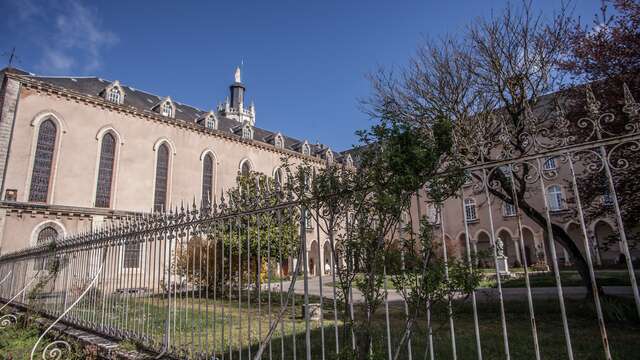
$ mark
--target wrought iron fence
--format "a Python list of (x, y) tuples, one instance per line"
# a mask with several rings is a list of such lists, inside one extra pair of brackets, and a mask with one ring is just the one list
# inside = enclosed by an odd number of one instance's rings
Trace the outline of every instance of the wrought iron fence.
[[(624, 119), (603, 111), (589, 90), (586, 116), (572, 124), (557, 107), (551, 126), (529, 111), (526, 126), (516, 130), (501, 120), (477, 131), (474, 142), (457, 142), (460, 155), (465, 158), (469, 181), (459, 192), (459, 196), (436, 205), (436, 216), (430, 219), (444, 265), (444, 279), (449, 282), (450, 264), (458, 259), (475, 273), (483, 272), (496, 283), (489, 289), (477, 289), (466, 294), (446, 294), (442, 319), (435, 318), (434, 298), (427, 296), (423, 312), (410, 313), (407, 293), (391, 287), (416, 265), (407, 260), (406, 248), (402, 247), (400, 272), (388, 274), (385, 264), (379, 296), (381, 315), (358, 307), (364, 298), (357, 285), (345, 285), (339, 271), (358, 272), (358, 253), (337, 251), (355, 221), (349, 216), (339, 221), (326, 221), (327, 212), (289, 196), (260, 197), (271, 200), (242, 205), (223, 202), (197, 208), (195, 204), (165, 213), (146, 214), (103, 226), (100, 230), (81, 234), (0, 257), (0, 296), (4, 303), (0, 311), (11, 305), (35, 310), (55, 320), (33, 347), (32, 358), (71, 347), (62, 340), (44, 344), (48, 332), (59, 321), (113, 337), (133, 340), (159, 355), (193, 359), (260, 359), (333, 358), (358, 348), (358, 328), (351, 326), (355, 317), (377, 317), (369, 355), (381, 354), (382, 358), (507, 358), (544, 357), (535, 287), (532, 283), (534, 261), (548, 265), (555, 281), (551, 300), (559, 312), (566, 355), (571, 360), (576, 353), (567, 301), (556, 244), (566, 245), (558, 237), (556, 210), (567, 210), (580, 227), (576, 241), (593, 285), (591, 299), (601, 341), (602, 358), (612, 359), (611, 341), (594, 263), (594, 247), (581, 199), (580, 178), (600, 174), (606, 183), (635, 311), (640, 319), (640, 298), (630, 243), (616, 186), (619, 182), (615, 172), (630, 168), (629, 155), (640, 150), (640, 108), (625, 86)], [(497, 225), (501, 222), (515, 225), (514, 256), (520, 260), (522, 287), (507, 292), (504, 284), (512, 279)], [(526, 357), (521, 340), (514, 344), (506, 308), (510, 301), (522, 301), (528, 319)], [(534, 258), (524, 236), (527, 217), (544, 230), (541, 255)], [(572, 195), (571, 204), (550, 195), (548, 185), (558, 179), (566, 181)], [(488, 338), (483, 309), (496, 303), (499, 331)], [(389, 252), (416, 232), (415, 226), (399, 227), (389, 238)], [(482, 225), (488, 234), (486, 270), (480, 263), (482, 242), (472, 232)], [(417, 206), (410, 209), (409, 220), (429, 216), (418, 193)], [(17, 317), (10, 313), (0, 317), (0, 329), (15, 323)], [(512, 205), (508, 218), (496, 211), (496, 201)], [(459, 253), (449, 239), (458, 227), (462, 234)], [(472, 320), (464, 323), (459, 314), (466, 305)], [(482, 200), (484, 205), (470, 210), (475, 198)], [(439, 333), (438, 320), (447, 331)]]

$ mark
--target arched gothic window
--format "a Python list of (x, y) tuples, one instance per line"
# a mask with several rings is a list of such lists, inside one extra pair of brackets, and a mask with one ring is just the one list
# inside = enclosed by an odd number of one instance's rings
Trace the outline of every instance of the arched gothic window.
[(29, 201), (36, 202), (47, 202), (50, 185), (54, 152), (57, 134), (57, 128), (55, 124), (50, 118), (41, 123), (39, 130), (30, 186)]
[(213, 183), (214, 175), (213, 171), (214, 165), (213, 156), (209, 153), (204, 156), (203, 162), (202, 188), (202, 201), (204, 206), (209, 206), (214, 195), (213, 192)]
[(465, 217), (467, 221), (473, 221), (477, 220), (476, 203), (474, 199), (467, 198), (469, 199), (465, 199), (464, 203), (465, 207)]
[(558, 185), (550, 185), (547, 190), (547, 197), (550, 211), (556, 211), (563, 210), (565, 206), (565, 202), (563, 193), (561, 187)]
[(302, 147), (302, 151), (303, 155), (311, 156), (310, 155), (310, 147), (306, 142)]
[(252, 170), (250, 162), (248, 160), (244, 160), (241, 164), (240, 171), (242, 176), (246, 176), (250, 174), (251, 170)]
[(166, 204), (168, 184), (169, 162), (169, 147), (163, 143), (158, 148), (156, 170), (154, 200), (154, 211), (164, 211)]
[(116, 141), (115, 137), (110, 133), (106, 133), (103, 137), (101, 146), (101, 150), (99, 164), (97, 184), (95, 204), (96, 207), (106, 208), (110, 207), (111, 199), (111, 194), (115, 159)]
[(168, 101), (166, 101), (162, 106), (162, 114), (163, 116), (172, 117), (173, 112), (173, 108), (171, 103)]
[(118, 104), (120, 104), (121, 100), (121, 94), (120, 90), (116, 87), (113, 87), (108, 91), (107, 98), (108, 101)]

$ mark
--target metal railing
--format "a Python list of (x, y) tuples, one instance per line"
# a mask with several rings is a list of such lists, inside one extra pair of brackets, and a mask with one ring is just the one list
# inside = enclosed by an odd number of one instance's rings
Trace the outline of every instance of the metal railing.
[[(277, 196), (242, 207), (222, 200), (219, 205), (196, 207), (195, 203), (163, 214), (147, 214), (104, 225), (101, 229), (0, 256), (0, 297), (4, 303), (0, 311), (14, 305), (35, 310), (55, 320), (33, 347), (32, 356), (71, 347), (61, 340), (43, 346), (48, 332), (59, 321), (119, 339), (130, 339), (156, 354), (191, 359), (329, 359), (357, 348), (359, 328), (353, 326), (355, 317), (375, 315), (358, 307), (364, 301), (358, 286), (343, 282), (339, 272), (346, 269), (353, 272), (361, 260), (357, 254), (337, 251), (338, 243), (354, 224), (349, 216), (338, 222), (325, 222), (326, 213), (290, 196)], [(459, 228), (464, 235), (460, 260), (475, 272), (483, 271), (478, 264), (478, 242), (465, 215), (465, 199), (480, 197), (485, 203), (477, 211), (489, 236), (488, 257), (491, 269), (483, 269), (495, 283), (492, 291), (477, 289), (467, 294), (449, 294), (446, 298), (442, 319), (437, 319), (428, 296), (423, 312), (410, 315), (407, 294), (391, 287), (393, 279), (415, 269), (406, 259), (406, 249), (402, 246), (400, 273), (388, 274), (385, 264), (379, 306), (384, 312), (375, 322), (382, 329), (369, 348), (387, 358), (436, 358), (440, 353), (449, 358), (523, 358), (521, 350), (513, 344), (507, 307), (510, 301), (522, 301), (529, 321), (526, 326), (530, 334), (529, 355), (537, 359), (544, 358), (536, 293), (531, 281), (533, 268), (524, 238), (524, 220), (537, 210), (539, 228), (545, 232), (542, 257), (553, 276), (555, 291), (551, 297), (559, 312), (566, 357), (572, 360), (576, 351), (559, 260), (555, 244), (559, 242), (547, 185), (560, 177), (569, 184), (573, 198), (571, 210), (580, 230), (575, 244), (580, 244), (592, 286), (591, 298), (602, 345), (602, 358), (612, 359), (611, 342), (594, 263), (594, 248), (580, 196), (579, 178), (600, 173), (606, 181), (635, 309), (640, 319), (640, 295), (613, 171), (627, 169), (629, 162), (617, 157), (623, 149), (634, 153), (640, 149), (640, 108), (625, 86), (625, 122), (616, 133), (606, 128), (616, 117), (601, 110), (590, 90), (587, 97), (588, 115), (575, 123), (584, 131), (581, 141), (566, 132), (567, 121), (560, 110), (555, 111), (559, 136), (555, 138), (532, 117), (528, 130), (518, 136), (528, 147), (514, 156), (509, 129), (499, 122), (496, 141), (487, 136), (476, 136), (477, 142), (457, 145), (466, 156), (469, 181), (459, 192), (459, 197), (437, 205), (439, 222), (433, 231), (445, 265), (444, 280), (449, 283), (451, 261), (447, 229)], [(515, 228), (515, 253), (521, 262), (523, 286), (507, 295), (504, 286), (513, 277), (506, 271), (503, 244), (498, 235), (495, 201), (507, 199), (515, 207), (515, 216), (508, 218)], [(500, 343), (487, 348), (481, 308), (488, 303), (498, 305)], [(389, 234), (390, 247), (411, 237), (401, 225), (394, 234)], [(461, 324), (458, 307), (470, 306), (471, 324)], [(565, 172), (543, 166), (550, 156), (558, 160)], [(0, 317), (0, 329), (17, 321), (12, 313)], [(419, 193), (415, 210), (418, 218), (423, 218)], [(440, 320), (448, 335), (440, 334), (435, 324)], [(465, 326), (472, 337), (456, 337)], [(448, 208), (457, 208), (457, 216), (446, 216)], [(461, 341), (470, 342), (469, 346), (458, 346)], [(527, 194), (517, 193), (527, 185)], [(537, 195), (539, 205), (529, 199)]]

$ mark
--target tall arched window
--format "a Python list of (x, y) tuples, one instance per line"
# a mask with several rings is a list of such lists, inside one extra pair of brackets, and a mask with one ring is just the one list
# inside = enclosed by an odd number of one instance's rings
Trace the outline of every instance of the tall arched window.
[(168, 183), (169, 161), (169, 147), (163, 143), (158, 147), (155, 182), (154, 203), (154, 210), (159, 211), (163, 211), (166, 207), (166, 203)]
[(250, 160), (244, 160), (241, 164), (240, 171), (242, 176), (246, 176), (249, 175), (252, 169), (251, 170), (251, 165), (249, 161)]
[(95, 206), (98, 207), (106, 208), (110, 207), (112, 183), (113, 183), (113, 175), (115, 159), (116, 141), (114, 136), (110, 133), (106, 133), (103, 137), (102, 141), (98, 173)]
[(213, 192), (213, 181), (214, 177), (213, 170), (214, 166), (213, 156), (209, 153), (207, 153), (203, 160), (202, 190), (202, 201), (204, 206), (209, 206), (214, 195)]
[(53, 159), (57, 134), (57, 128), (55, 124), (50, 118), (41, 123), (39, 130), (30, 186), (29, 201), (36, 202), (47, 202), (50, 185)]
[(564, 198), (561, 187), (558, 185), (550, 185), (547, 190), (547, 195), (549, 207), (550, 211), (558, 211), (564, 209), (565, 203)]

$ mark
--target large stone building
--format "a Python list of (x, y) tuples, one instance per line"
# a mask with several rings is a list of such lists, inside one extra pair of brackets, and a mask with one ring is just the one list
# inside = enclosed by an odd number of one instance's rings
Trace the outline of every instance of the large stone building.
[[(278, 177), (283, 156), (295, 165), (305, 160), (316, 166), (323, 166), (328, 162), (352, 163), (350, 151), (335, 154), (326, 146), (293, 138), (256, 127), (256, 106), (244, 107), (245, 88), (238, 68), (230, 88), (230, 96), (213, 110), (202, 110), (113, 81), (92, 77), (54, 77), (38, 76), (15, 69), (1, 70), (0, 112), (0, 253), (14, 251), (50, 238), (92, 229), (108, 221), (135, 213), (161, 210), (178, 203), (210, 198), (235, 185), (238, 173), (251, 170)], [(473, 251), (489, 249), (491, 230), (486, 196), (466, 186), (464, 204), (457, 198), (448, 199), (443, 208), (444, 232), (451, 255), (463, 256), (465, 249), (465, 218)], [(521, 254), (516, 250), (518, 237), (522, 237), (528, 264), (548, 256), (542, 229), (530, 219), (523, 217), (523, 234), (519, 234), (514, 207), (494, 198), (491, 210), (496, 238), (500, 238), (511, 265), (522, 264)], [(545, 170), (558, 172), (556, 179), (546, 185), (552, 221), (566, 230), (584, 252), (579, 224), (570, 210), (573, 195), (567, 168), (551, 157), (544, 164)], [(615, 245), (604, 250), (599, 245), (616, 232), (615, 221), (609, 217), (588, 222), (589, 242), (597, 264), (619, 263), (621, 250)], [(316, 239), (314, 230), (308, 240), (310, 273), (314, 274), (325, 269), (330, 252), (326, 239)], [(440, 220), (435, 219), (433, 206), (422, 195), (414, 204), (413, 216), (417, 216), (419, 208), (438, 225), (436, 229), (441, 236)], [(543, 209), (543, 198), (533, 186), (532, 206)], [(567, 264), (571, 261), (567, 252), (557, 246), (559, 261)], [(139, 248), (128, 252), (134, 264), (141, 256)], [(608, 199), (603, 194), (603, 205)]]
[[(256, 126), (256, 109), (254, 105), (244, 106), (245, 87), (241, 80), (240, 68), (236, 70), (235, 80), (230, 86), (230, 96), (214, 110), (202, 110), (181, 103), (168, 96), (157, 96), (121, 83), (93, 77), (55, 77), (39, 76), (15, 69), (1, 70), (0, 166), (2, 202), (0, 208), (0, 253), (6, 253), (32, 245), (49, 238), (92, 229), (106, 221), (133, 213), (161, 210), (173, 205), (216, 196), (234, 185), (239, 172), (255, 171), (279, 177), (283, 157), (288, 157), (291, 164), (298, 164), (305, 160), (313, 166), (322, 166), (328, 162), (349, 162), (351, 157), (335, 154), (326, 146), (292, 138), (277, 132), (267, 131)], [(134, 262), (141, 256), (135, 252), (131, 256)], [(323, 260), (316, 259), (318, 270)]]

